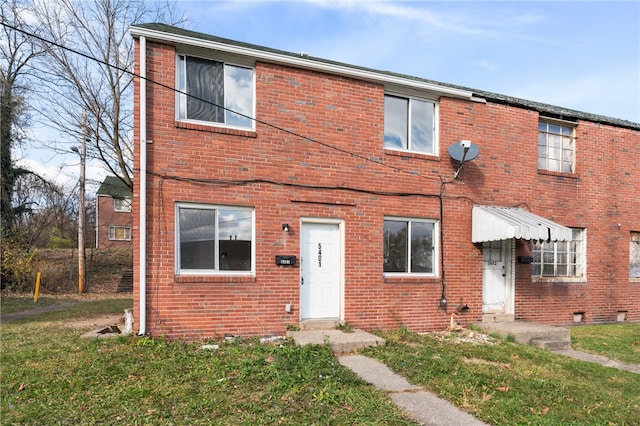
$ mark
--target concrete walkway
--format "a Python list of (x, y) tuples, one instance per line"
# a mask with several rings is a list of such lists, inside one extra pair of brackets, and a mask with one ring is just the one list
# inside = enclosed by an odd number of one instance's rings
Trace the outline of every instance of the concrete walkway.
[(352, 370), (364, 380), (372, 384), (378, 389), (388, 392), (390, 399), (401, 408), (414, 420), (424, 425), (443, 426), (464, 426), (487, 425), (453, 405), (418, 386), (412, 385), (404, 378), (394, 373), (385, 365), (376, 360), (360, 355), (344, 355), (337, 358), (340, 364)]
[(640, 374), (640, 365), (632, 364), (627, 364), (598, 355), (594, 354), (591, 354), (571, 349), (564, 350), (552, 351), (565, 356), (584, 361), (596, 363), (609, 367)]
[(17, 312), (5, 314), (0, 314), (0, 323), (5, 323), (30, 317), (38, 315), (43, 313), (56, 311), (60, 310), (77, 305), (82, 302), (72, 301), (74, 302), (67, 302), (59, 304), (42, 307), (37, 307)]
[[(400, 407), (415, 421), (427, 426), (448, 425), (464, 426), (471, 425), (487, 425), (445, 400), (440, 398), (418, 386), (410, 384), (405, 378), (392, 372), (386, 365), (374, 359), (362, 355), (350, 353), (368, 346), (385, 345), (385, 340), (361, 330), (353, 330), (349, 333), (338, 330), (315, 330), (309, 331), (288, 332), (289, 336), (299, 345), (312, 344), (329, 344), (341, 364), (355, 372), (362, 379), (374, 385), (377, 389), (387, 392), (391, 401)], [(585, 361), (598, 363), (602, 365), (640, 374), (640, 365), (628, 365), (600, 356), (577, 351), (570, 349), (554, 350), (548, 349), (554, 352), (565, 356)], [(525, 326), (525, 330), (515, 330), (512, 325), (508, 331), (517, 335), (523, 343), (539, 336), (531, 334), (532, 329), (537, 327), (530, 324), (516, 324), (521, 328)], [(549, 331), (543, 327), (545, 333)]]

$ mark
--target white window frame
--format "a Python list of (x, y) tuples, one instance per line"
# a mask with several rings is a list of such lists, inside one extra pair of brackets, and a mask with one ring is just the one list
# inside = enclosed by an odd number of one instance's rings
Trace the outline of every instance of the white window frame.
[(640, 283), (640, 231), (631, 231), (630, 234), (629, 261), (629, 278), (631, 282)]
[[(231, 62), (218, 58), (205, 57), (187, 53), (176, 53), (175, 79), (176, 83), (175, 108), (175, 117), (176, 121), (195, 123), (215, 127), (221, 127), (252, 131), (255, 131), (256, 102), (256, 76), (255, 67), (250, 65)], [(187, 96), (186, 91), (186, 60), (182, 59), (190, 57), (221, 63), (225, 66), (225, 76), (227, 66), (249, 69), (252, 71), (252, 98), (251, 113), (247, 114), (250, 118), (250, 126), (245, 126), (231, 125), (224, 122), (205, 121), (185, 118), (181, 116), (182, 111), (186, 111)], [(225, 108), (225, 121), (226, 119), (226, 111), (227, 105), (225, 101), (225, 105), (221, 106)]]
[[(185, 203), (180, 202), (175, 204), (175, 260), (175, 275), (189, 275), (226, 276), (251, 276), (255, 275), (256, 261), (256, 235), (255, 208), (251, 207), (247, 207), (212, 204)], [(215, 264), (214, 269), (186, 269), (181, 268), (181, 250), (180, 227), (180, 209), (212, 210), (216, 210), (216, 221), (218, 216), (217, 211), (228, 209), (248, 212), (251, 217), (251, 265), (250, 270), (246, 271), (230, 270), (220, 270), (219, 261), (219, 256), (214, 256), (214, 260)], [(219, 248), (219, 227), (217, 221), (215, 227), (215, 238), (214, 243), (217, 251)]]
[[(576, 123), (552, 119), (544, 117), (540, 117), (538, 123), (538, 138), (537, 147), (538, 151), (537, 160), (537, 166), (539, 170), (564, 173), (576, 173)], [(554, 146), (548, 142), (552, 137), (570, 141), (571, 149), (564, 149), (564, 141), (560, 147), (560, 154), (559, 158), (554, 158), (557, 157), (551, 154)], [(561, 132), (559, 133), (549, 132), (549, 126), (560, 126)], [(570, 152), (571, 160), (564, 160), (564, 152)], [(548, 129), (544, 130), (539, 129), (541, 124), (545, 124)], [(570, 134), (564, 134), (561, 129), (568, 129)], [(564, 170), (564, 164), (569, 164), (569, 170)], [(544, 145), (541, 144), (541, 139), (544, 135)], [(545, 152), (541, 155), (542, 146)], [(553, 165), (557, 161), (557, 167)]]
[[(120, 226), (110, 225), (108, 228), (108, 239), (111, 241), (130, 241), (131, 239), (131, 227), (127, 226)], [(117, 234), (116, 229), (120, 229), (124, 230), (124, 234), (125, 234), (124, 238), (117, 238), (116, 236)]]
[[(532, 281), (537, 282), (586, 282), (587, 276), (587, 265), (586, 261), (587, 247), (587, 233), (586, 229), (580, 228), (572, 228), (574, 235), (574, 239), (569, 242), (532, 242), (532, 252), (534, 259), (532, 266)], [(567, 248), (567, 270), (568, 272), (574, 264), (576, 269), (576, 275), (558, 275), (557, 269), (560, 263), (558, 257), (558, 244), (576, 245), (576, 263), (569, 262), (572, 252)], [(543, 275), (543, 261), (545, 252), (553, 255), (553, 261), (554, 275)], [(535, 274), (537, 268), (541, 273)]]
[[(385, 103), (387, 97), (392, 97), (405, 99), (409, 102), (407, 112), (407, 117), (408, 121), (407, 126), (407, 148), (401, 148), (384, 145), (385, 144), (383, 135), (383, 146), (385, 150), (407, 152), (428, 156), (439, 156), (439, 101), (426, 97), (410, 95), (403, 93), (387, 91), (384, 93)], [(418, 151), (412, 148), (412, 138), (411, 114), (412, 102), (419, 101), (433, 104), (434, 109), (433, 114), (433, 123), (432, 134), (433, 148), (431, 152)], [(386, 125), (383, 125), (383, 132), (386, 132)]]
[[(384, 216), (383, 229), (384, 231), (384, 222), (388, 221), (405, 222), (409, 222), (407, 238), (407, 272), (388, 272), (384, 271), (385, 255), (383, 252), (383, 264), (382, 266), (384, 277), (437, 277), (439, 272), (438, 270), (439, 260), (439, 221), (433, 219), (409, 217)], [(418, 272), (411, 272), (411, 235), (412, 223), (428, 223), (433, 225), (432, 248), (432, 273)], [(385, 247), (385, 243), (383, 240), (383, 248)], [(384, 234), (382, 238), (387, 238)]]
[(131, 206), (131, 201), (132, 201), (130, 197), (118, 198), (113, 197), (114, 203), (114, 211), (119, 212), (130, 212), (132, 211)]

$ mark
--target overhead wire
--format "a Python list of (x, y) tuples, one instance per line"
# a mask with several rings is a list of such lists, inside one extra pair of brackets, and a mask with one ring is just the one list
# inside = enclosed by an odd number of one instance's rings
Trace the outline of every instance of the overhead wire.
[(177, 93), (205, 103), (251, 120), (255, 122), (301, 139), (351, 156), (357, 158), (400, 172), (432, 181), (443, 181), (439, 178), (433, 178), (418, 174), (412, 171), (388, 164), (383, 161), (377, 161), (371, 158), (310, 137), (269, 122), (255, 118), (233, 110), (229, 108), (190, 94), (158, 81), (144, 77), (136, 73), (85, 53), (44, 38), (33, 33), (4, 22), (0, 22), (4, 26), (45, 43), (49, 44), (58, 48), (63, 49), (92, 61), (117, 70), (124, 73)]
[(240, 116), (298, 138), (348, 155), (402, 173), (428, 180), (440, 182), (440, 191), (436, 194), (422, 193), (378, 191), (342, 186), (331, 187), (327, 186), (299, 184), (295, 183), (279, 182), (268, 179), (234, 180), (204, 179), (187, 178), (178, 176), (160, 175), (153, 172), (146, 171), (163, 179), (188, 181), (206, 184), (242, 185), (253, 183), (266, 183), (274, 185), (297, 187), (312, 189), (346, 190), (384, 196), (410, 196), (433, 197), (439, 199), (441, 227), (440, 236), (442, 293), (440, 304), (446, 311), (444, 256), (444, 211), (443, 201), (445, 185), (452, 182), (439, 178), (431, 178), (406, 169), (388, 164), (383, 161), (376, 161), (371, 158), (304, 135), (269, 122), (245, 115), (226, 107), (179, 90), (174, 87), (140, 75), (136, 73), (72, 48), (65, 46), (4, 22), (0, 22), (4, 26), (51, 45), (68, 51), (90, 60), (108, 67), (112, 67), (135, 78), (140, 79), (171, 91), (197, 100)]

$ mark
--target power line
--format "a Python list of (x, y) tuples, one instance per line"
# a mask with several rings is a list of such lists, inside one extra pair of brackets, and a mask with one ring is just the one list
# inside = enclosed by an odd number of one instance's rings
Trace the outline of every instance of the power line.
[(243, 186), (253, 184), (261, 184), (261, 183), (279, 186), (299, 188), (301, 189), (324, 190), (340, 190), (382, 196), (417, 197), (440, 198), (442, 194), (428, 194), (417, 192), (383, 191), (365, 189), (346, 186), (334, 186), (316, 185), (287, 182), (282, 182), (264, 178), (254, 179), (233, 180), (198, 178), (188, 178), (179, 176), (162, 174), (149, 171), (147, 173), (160, 178), (161, 179), (188, 182), (198, 184), (218, 185), (223, 187), (236, 186)]
[(69, 47), (65, 46), (4, 22), (0, 22), (4, 26), (36, 39), (40, 41), (81, 56), (89, 60), (115, 69), (131, 76), (136, 77), (179, 94), (183, 95), (235, 114), (261, 124), (302, 139), (337, 151), (396, 171), (432, 181), (443, 181), (439, 178), (431, 178), (402, 168), (387, 164), (382, 161), (377, 161), (363, 155), (355, 153), (328, 143), (306, 136), (271, 123), (254, 118), (215, 103), (184, 92), (166, 84), (147, 78), (128, 70)]

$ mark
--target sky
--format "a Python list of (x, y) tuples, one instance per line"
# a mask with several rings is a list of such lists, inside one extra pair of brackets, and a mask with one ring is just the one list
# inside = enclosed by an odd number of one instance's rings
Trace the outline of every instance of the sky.
[[(414, 76), (636, 122), (640, 122), (640, 1), (397, 1), (333, 1), (329, 0), (291, 1), (201, 1), (177, 0), (177, 7), (188, 17), (187, 28), (221, 37), (296, 53), (305, 52), (315, 57)], [(42, 164), (41, 170), (50, 169), (68, 181), (77, 180), (78, 161), (71, 159), (62, 169), (54, 163)], [(96, 165), (89, 165), (87, 176), (99, 180), (107, 174)], [(26, 161), (38, 162), (37, 155), (27, 154)]]

